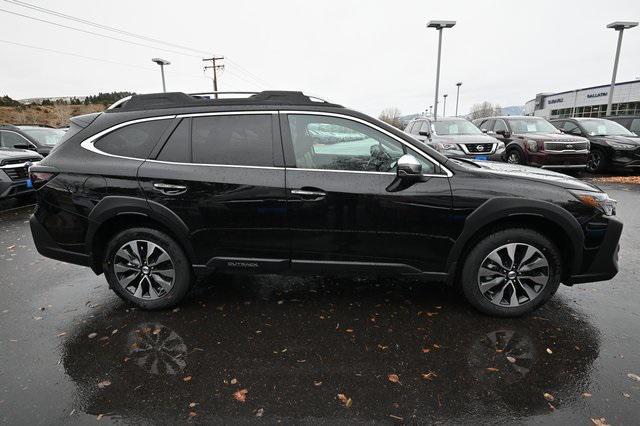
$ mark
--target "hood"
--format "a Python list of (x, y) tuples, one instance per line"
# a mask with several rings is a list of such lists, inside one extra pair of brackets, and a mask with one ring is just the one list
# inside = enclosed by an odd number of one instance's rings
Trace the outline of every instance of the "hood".
[(510, 178), (520, 178), (554, 185), (566, 189), (575, 190), (596, 191), (601, 192), (600, 188), (594, 185), (564, 174), (544, 169), (498, 162), (484, 161), (474, 161), (473, 163), (479, 166), (481, 171)]
[(433, 135), (432, 142), (449, 143), (471, 144), (476, 143), (482, 144), (491, 143), (496, 143), (497, 139), (488, 135), (484, 134), (477, 134), (475, 135)]
[(37, 153), (30, 150), (22, 149), (4, 148), (0, 148), (0, 165), (2, 165), (16, 160), (35, 161), (40, 161), (43, 157)]
[(640, 138), (638, 137), (621, 136), (613, 135), (606, 136), (593, 136), (589, 138), (593, 141), (605, 143), (612, 142), (631, 145), (636, 146), (640, 146)]
[(588, 140), (582, 137), (576, 136), (571, 136), (566, 134), (560, 133), (526, 133), (524, 134), (515, 134), (515, 137), (522, 139), (528, 139), (538, 141), (568, 142), (584, 142)]

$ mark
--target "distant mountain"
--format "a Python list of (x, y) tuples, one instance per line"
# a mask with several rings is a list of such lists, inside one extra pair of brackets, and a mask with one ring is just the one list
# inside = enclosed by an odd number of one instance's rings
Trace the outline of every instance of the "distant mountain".
[(525, 111), (524, 106), (506, 106), (508, 107), (503, 107), (501, 108), (502, 112), (502, 115), (507, 115), (511, 116), (520, 115), (524, 115)]

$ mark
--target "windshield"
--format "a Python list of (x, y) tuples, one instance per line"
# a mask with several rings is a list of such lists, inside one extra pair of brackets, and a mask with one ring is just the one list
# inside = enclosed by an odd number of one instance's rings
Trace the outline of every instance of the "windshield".
[(512, 119), (506, 119), (511, 127), (513, 133), (519, 134), (522, 133), (559, 133), (561, 132), (550, 123), (543, 119), (539, 118), (516, 118)]
[(483, 134), (475, 125), (468, 121), (464, 120), (442, 120), (433, 122), (434, 129), (437, 135), (466, 135)]
[(37, 141), (40, 145), (53, 146), (65, 135), (65, 131), (60, 129), (42, 128), (21, 128), (22, 131)]
[(601, 119), (591, 119), (589, 120), (580, 120), (580, 123), (586, 132), (591, 136), (619, 135), (622, 136), (634, 136), (636, 135), (617, 123), (609, 120)]

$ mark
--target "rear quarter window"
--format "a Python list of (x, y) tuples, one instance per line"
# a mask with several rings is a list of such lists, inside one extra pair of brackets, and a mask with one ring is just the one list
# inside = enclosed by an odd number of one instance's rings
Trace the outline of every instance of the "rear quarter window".
[(133, 158), (146, 159), (164, 131), (168, 127), (170, 120), (154, 120), (129, 125), (115, 130), (100, 138), (93, 146), (99, 150), (109, 154)]

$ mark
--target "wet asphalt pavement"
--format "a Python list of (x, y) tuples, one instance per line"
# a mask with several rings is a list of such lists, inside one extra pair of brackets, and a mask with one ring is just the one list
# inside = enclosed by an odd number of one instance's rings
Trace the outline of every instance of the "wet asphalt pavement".
[(640, 186), (600, 185), (619, 201), (618, 215), (625, 223), (620, 254), (621, 271), (613, 281), (562, 288), (550, 303), (530, 316), (517, 319), (498, 319), (479, 315), (453, 292), (439, 285), (413, 281), (280, 277), (215, 276), (202, 285), (176, 311), (144, 312), (130, 308), (108, 289), (105, 280), (88, 269), (43, 258), (35, 250), (27, 224), (32, 207), (20, 207), (0, 213), (0, 422), (11, 424), (108, 423), (143, 424), (276, 422), (314, 424), (383, 423), (463, 423), (592, 424), (592, 419), (605, 418), (609, 424), (637, 424), (640, 413), (640, 209)]

